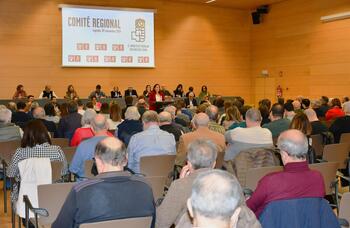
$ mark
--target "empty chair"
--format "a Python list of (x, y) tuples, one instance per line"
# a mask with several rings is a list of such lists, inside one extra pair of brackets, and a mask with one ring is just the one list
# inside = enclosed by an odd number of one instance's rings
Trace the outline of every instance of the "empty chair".
[(0, 158), (4, 160), (9, 164), (9, 163), (17, 148), (20, 147), (21, 143), (21, 141), (19, 140), (12, 140), (14, 141), (0, 142)]
[(278, 172), (283, 170), (283, 167), (281, 166), (273, 166), (269, 167), (253, 168), (247, 170), (246, 177), (246, 184), (247, 185), (243, 186), (253, 191), (255, 190), (260, 179), (266, 175), (273, 172)]
[(175, 161), (175, 155), (159, 155), (157, 156), (149, 156), (141, 157), (140, 162), (140, 169), (141, 173), (147, 176), (163, 176), (167, 177), (168, 175), (173, 169)]
[(62, 207), (64, 202), (72, 187), (75, 183), (56, 183), (58, 184), (54, 184), (40, 185), (38, 187), (38, 199), (39, 207), (47, 210), (49, 215), (48, 217), (40, 217), (38, 221), (39, 225), (47, 225), (52, 224), (57, 217)]
[(69, 139), (65, 138), (53, 138), (51, 139), (52, 145), (57, 145), (61, 147), (61, 148), (65, 147), (69, 147)]
[(345, 169), (346, 167), (349, 156), (349, 144), (345, 143), (340, 143), (342, 144), (333, 144), (325, 145), (324, 147), (323, 156), (323, 160), (330, 162), (336, 162), (340, 163), (337, 165), (339, 165), (338, 169)]
[(62, 173), (63, 163), (59, 161), (51, 161), (52, 178), (52, 181), (53, 183), (58, 181), (62, 180)]
[(75, 153), (76, 149), (76, 147), (63, 147), (62, 149), (66, 157), (66, 159), (69, 165), (71, 163)]
[(78, 227), (83, 228), (118, 228), (116, 227), (125, 228), (147, 228), (151, 227), (152, 218), (150, 217), (141, 217), (139, 218), (132, 218), (115, 220), (100, 222), (84, 224), (82, 224)]
[(339, 214), (339, 218), (347, 220), (347, 222), (349, 222), (350, 224), (350, 193), (348, 192), (346, 193), (344, 193), (341, 199), (340, 204)]
[(324, 148), (323, 141), (323, 136), (320, 134), (316, 135), (311, 135), (312, 145), (312, 146), (315, 151), (317, 157), (322, 157), (323, 152)]
[(326, 195), (330, 195), (333, 194), (334, 181), (336, 180), (336, 176), (338, 165), (338, 163), (336, 162), (326, 162), (322, 163), (310, 164), (309, 167), (310, 169), (319, 171), (322, 175), (324, 180), (325, 185)]
[(340, 143), (350, 143), (350, 133), (342, 133), (340, 139)]
[(156, 203), (158, 199), (163, 197), (164, 189), (165, 183), (166, 185), (167, 177), (161, 176), (156, 176), (150, 177), (146, 176), (145, 178), (147, 182), (148, 182), (152, 189), (153, 193), (153, 196)]

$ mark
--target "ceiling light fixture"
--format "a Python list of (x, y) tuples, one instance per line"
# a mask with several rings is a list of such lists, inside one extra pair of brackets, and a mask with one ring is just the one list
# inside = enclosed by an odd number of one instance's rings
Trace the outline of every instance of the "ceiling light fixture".
[(209, 0), (205, 2), (207, 4), (217, 1), (215, 0)]
[(331, 15), (321, 17), (321, 21), (325, 23), (328, 22), (330, 22), (338, 20), (349, 19), (350, 17), (350, 10), (349, 12), (345, 12)]

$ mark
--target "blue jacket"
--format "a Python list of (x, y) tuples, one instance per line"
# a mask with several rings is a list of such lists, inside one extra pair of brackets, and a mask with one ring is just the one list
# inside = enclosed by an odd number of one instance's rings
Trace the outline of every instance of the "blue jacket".
[(261, 224), (263, 228), (331, 228), (340, 228), (337, 218), (326, 200), (322, 198), (302, 198), (300, 199), (284, 200), (274, 201), (268, 204), (261, 215), (259, 219)]

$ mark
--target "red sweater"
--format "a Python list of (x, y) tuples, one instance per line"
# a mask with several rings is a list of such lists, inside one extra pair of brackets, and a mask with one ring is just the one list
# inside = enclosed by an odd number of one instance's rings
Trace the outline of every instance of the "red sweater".
[(344, 116), (345, 114), (342, 109), (337, 106), (336, 106), (332, 108), (327, 111), (325, 117), (326, 117), (326, 121), (332, 120), (336, 118)]
[[(70, 145), (72, 147), (78, 146), (80, 143), (82, 141), (86, 139), (90, 138), (94, 136), (94, 133), (90, 127), (86, 128), (77, 128), (71, 140)], [(115, 135), (111, 134), (113, 133), (107, 132), (107, 135), (112, 137), (113, 136)]]
[(251, 197), (246, 201), (247, 205), (255, 214), (258, 219), (268, 202), (279, 200), (300, 198), (313, 197), (319, 197), (323, 198), (325, 195), (325, 190), (323, 176), (318, 171), (310, 170), (306, 161), (304, 162), (287, 163), (282, 172), (275, 172), (267, 175), (260, 180), (256, 189)]

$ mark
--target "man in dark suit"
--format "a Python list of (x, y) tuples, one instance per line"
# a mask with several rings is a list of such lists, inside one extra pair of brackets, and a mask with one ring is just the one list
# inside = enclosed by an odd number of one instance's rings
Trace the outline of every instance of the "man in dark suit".
[(190, 92), (188, 96), (189, 97), (185, 99), (186, 107), (191, 108), (198, 105), (197, 102), (197, 101), (194, 96), (194, 93), (192, 92)]
[(77, 128), (81, 127), (81, 121), (82, 115), (81, 115), (77, 112), (78, 110), (78, 105), (73, 101), (71, 101), (68, 105), (68, 110), (69, 114), (66, 116), (62, 117), (58, 125), (58, 137), (67, 138), (71, 139), (74, 133)]
[(126, 89), (125, 92), (125, 97), (129, 96), (133, 96), (138, 97), (137, 91), (134, 89), (132, 88), (134, 87), (128, 87), (127, 91)]
[(47, 131), (52, 133), (53, 135), (53, 137), (58, 137), (56, 124), (54, 122), (45, 120), (45, 112), (44, 108), (40, 107), (36, 107), (33, 111), (33, 115), (34, 119), (38, 119), (43, 122), (43, 123), (47, 129)]

